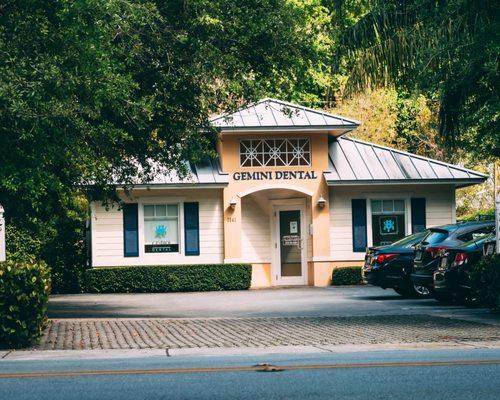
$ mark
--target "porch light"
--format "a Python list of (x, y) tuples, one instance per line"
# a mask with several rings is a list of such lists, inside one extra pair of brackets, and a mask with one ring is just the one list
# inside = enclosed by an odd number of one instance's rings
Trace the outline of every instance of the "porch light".
[(326, 201), (322, 195), (321, 195), (317, 202), (317, 204), (320, 208), (324, 208), (326, 203)]
[(237, 199), (234, 197), (233, 196), (229, 202), (230, 207), (233, 209), (236, 207), (237, 203)]

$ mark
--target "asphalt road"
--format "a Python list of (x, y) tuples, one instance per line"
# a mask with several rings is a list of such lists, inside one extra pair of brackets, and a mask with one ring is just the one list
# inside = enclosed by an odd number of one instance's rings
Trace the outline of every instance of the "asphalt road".
[[(360, 287), (348, 287), (265, 289), (261, 290), (179, 293), (137, 294), (88, 294), (51, 296), (49, 304), (49, 318), (224, 318), (251, 317), (325, 317), (375, 315), (402, 315), (456, 312), (466, 309), (462, 306), (445, 306), (430, 298), (424, 299), (404, 299), (391, 289), (385, 290), (372, 286)], [(500, 322), (500, 316), (492, 316), (491, 323)], [(473, 315), (481, 314), (480, 310), (473, 310)]]
[[(500, 398), (500, 349), (467, 349), (435, 350), (388, 351), (353, 353), (290, 354), (249, 356), (213, 356), (155, 357), (128, 359), (87, 360), (0, 361), (0, 399), (51, 399), (120, 399), (288, 399), (427, 399), (479, 399), (484, 400)], [(253, 367), (259, 363), (268, 363), (276, 366), (277, 371), (262, 372), (263, 367)]]

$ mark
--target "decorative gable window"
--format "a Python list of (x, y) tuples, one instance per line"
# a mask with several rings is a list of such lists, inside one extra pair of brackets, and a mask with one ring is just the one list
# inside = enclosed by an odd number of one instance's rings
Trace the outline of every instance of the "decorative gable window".
[(310, 140), (307, 138), (291, 139), (246, 139), (240, 141), (240, 165), (243, 167), (288, 166), (310, 166), (311, 162)]

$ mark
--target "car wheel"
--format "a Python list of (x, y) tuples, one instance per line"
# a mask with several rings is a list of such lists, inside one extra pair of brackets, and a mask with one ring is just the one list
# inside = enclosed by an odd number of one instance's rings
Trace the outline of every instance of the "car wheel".
[(409, 284), (408, 286), (404, 287), (397, 287), (393, 288), (395, 291), (403, 297), (408, 298), (416, 298), (425, 297), (429, 295), (430, 293), (429, 289), (424, 286)]
[(416, 297), (424, 297), (429, 295), (430, 293), (429, 289), (427, 287), (419, 285), (413, 284), (413, 286), (412, 288), (414, 293)]

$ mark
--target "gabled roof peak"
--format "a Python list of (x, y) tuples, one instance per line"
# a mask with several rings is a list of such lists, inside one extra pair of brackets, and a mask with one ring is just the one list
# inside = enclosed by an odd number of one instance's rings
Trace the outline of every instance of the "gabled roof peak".
[(270, 131), (327, 131), (334, 134), (336, 137), (354, 129), (359, 126), (359, 122), (351, 119), (281, 100), (270, 98), (266, 98), (242, 108), (232, 113), (220, 115), (210, 121), (224, 132), (236, 131), (241, 132)]

